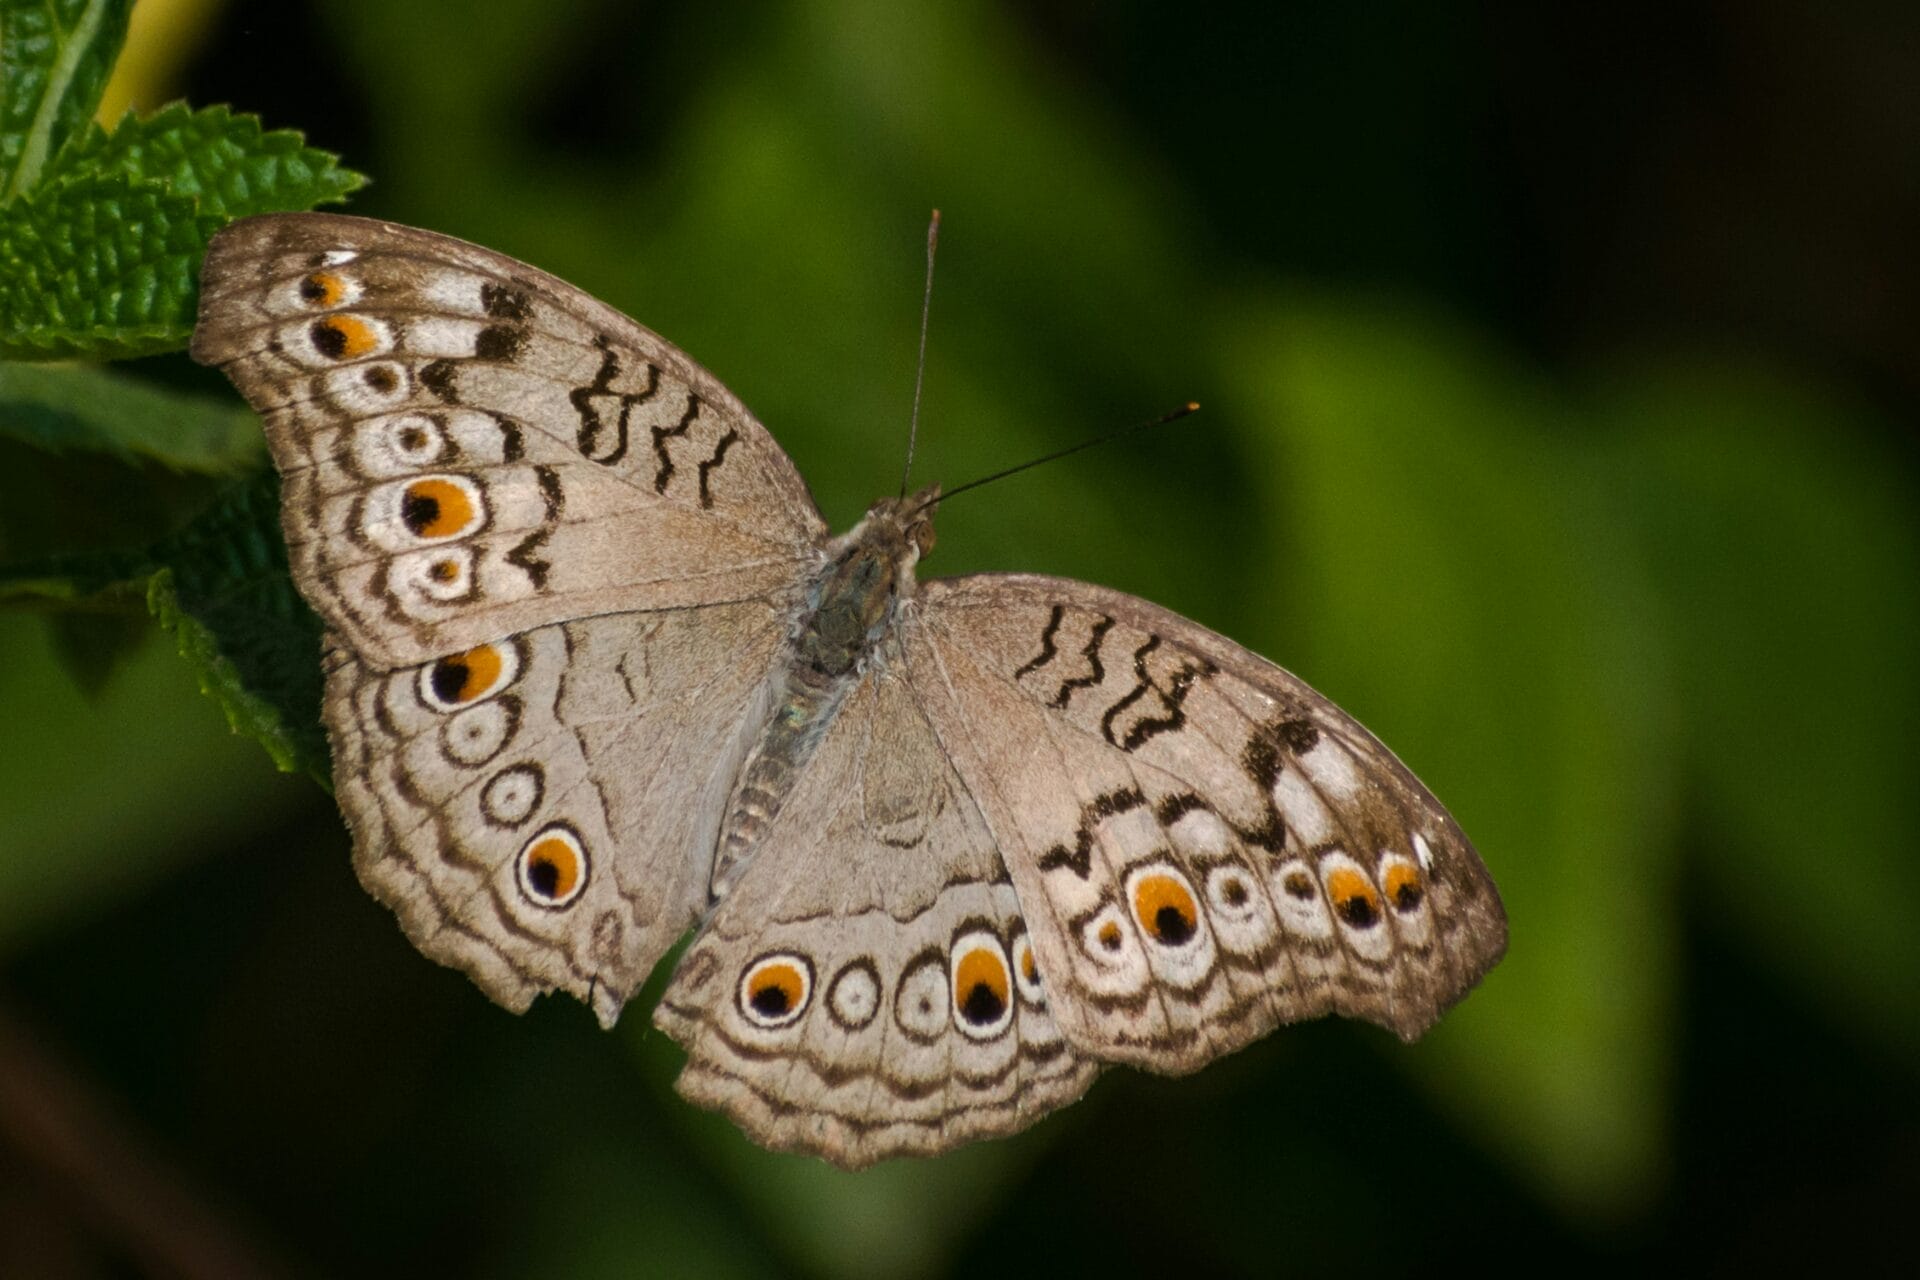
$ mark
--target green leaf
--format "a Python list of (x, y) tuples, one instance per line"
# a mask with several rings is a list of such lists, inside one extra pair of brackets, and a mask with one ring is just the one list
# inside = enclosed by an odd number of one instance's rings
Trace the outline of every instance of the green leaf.
[(184, 346), (194, 324), (199, 262), (220, 218), (199, 213), (192, 198), (119, 176), (70, 179), (0, 209), (0, 261), (7, 264), (8, 288), (0, 292), (0, 356), (23, 359), (108, 358), (172, 350)]
[(1222, 336), (1237, 384), (1224, 399), (1270, 407), (1243, 444), (1268, 483), (1267, 510), (1282, 514), (1272, 563), (1285, 566), (1269, 596), (1285, 611), (1288, 665), (1377, 731), (1448, 804), (1493, 870), (1510, 915), (1510, 954), (1415, 1052), (1441, 1094), (1580, 1215), (1604, 1218), (1635, 1210), (1656, 1192), (1665, 1147), (1666, 1026), (1672, 1014), (1677, 926), (1672, 914), (1678, 767), (1667, 721), (1668, 685), (1645, 588), (1621, 566), (1633, 564), (1584, 455), (1557, 429), (1567, 414), (1497, 355), (1476, 350), (1454, 323), (1355, 307), (1302, 305), (1233, 318)]
[(256, 116), (232, 114), (225, 105), (193, 112), (183, 103), (172, 103), (143, 121), (129, 114), (109, 134), (93, 123), (58, 155), (42, 180), (45, 185), (88, 174), (157, 182), (175, 195), (196, 197), (201, 212), (229, 219), (264, 212), (305, 210), (326, 202), (337, 202), (366, 183), (365, 176), (340, 167), (334, 155), (305, 146), (302, 134), (289, 130), (265, 132)]
[(146, 458), (183, 472), (222, 474), (255, 467), (262, 456), (262, 436), (256, 415), (228, 400), (164, 390), (102, 368), (51, 368), (18, 364), (0, 364), (0, 433), (49, 452), (89, 451), (127, 459)]
[(125, 38), (133, 0), (0, 0), (0, 206), (33, 190), (46, 163), (93, 115)]
[(1698, 842), (1711, 899), (1702, 908), (1817, 1004), (1913, 1058), (1920, 1058), (1920, 938), (1909, 917), (1920, 883), (1911, 837), (1920, 826), (1920, 792), (1913, 783), (1913, 725), (1920, 720), (1920, 599), (1920, 528), (1906, 467), (1871, 442), (1891, 435), (1862, 408), (1753, 368), (1675, 369), (1645, 373), (1608, 397), (1625, 504), (1636, 520), (1677, 641), (1689, 756), (1707, 811)]
[(292, 585), (278, 518), (277, 477), (269, 470), (234, 486), (225, 498), (176, 537), (156, 548), (155, 558), (166, 566), (150, 580), (149, 605), (198, 674), (202, 689), (222, 707), (234, 731), (257, 739), (282, 771), (304, 771), (326, 786), (330, 761), (319, 717), (321, 694), (321, 624)]

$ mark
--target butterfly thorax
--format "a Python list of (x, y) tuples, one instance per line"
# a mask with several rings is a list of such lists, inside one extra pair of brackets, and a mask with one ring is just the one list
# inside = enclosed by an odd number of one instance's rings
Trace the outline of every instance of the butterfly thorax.
[(770, 715), (742, 764), (720, 826), (710, 892), (715, 901), (723, 897), (750, 860), (764, 831), (779, 811), (800, 770), (819, 743), (847, 695), (878, 654), (903, 602), (915, 593), (915, 564), (933, 545), (930, 505), (938, 495), (937, 485), (910, 496), (877, 501), (856, 527), (824, 548), (821, 565), (808, 588), (773, 680)]

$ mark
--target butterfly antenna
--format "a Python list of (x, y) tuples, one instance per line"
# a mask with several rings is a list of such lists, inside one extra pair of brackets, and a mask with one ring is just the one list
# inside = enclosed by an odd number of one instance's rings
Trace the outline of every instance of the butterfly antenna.
[(919, 344), (907, 455), (899, 495), (904, 497), (907, 491), (917, 434), (917, 425), (923, 388), (931, 294), (941, 214), (937, 208), (932, 211), (927, 238), (926, 271), (919, 339)]
[(1199, 410), (1199, 402), (1190, 402), (1155, 419), (1089, 439), (1049, 454), (966, 483), (936, 496), (916, 509), (914, 514), (929, 507), (945, 501), (961, 493), (1097, 446), (1175, 421)]

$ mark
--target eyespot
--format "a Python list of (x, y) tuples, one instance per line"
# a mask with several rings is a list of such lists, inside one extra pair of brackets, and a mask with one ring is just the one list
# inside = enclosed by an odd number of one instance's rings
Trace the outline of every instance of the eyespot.
[(467, 599), (474, 594), (475, 586), (472, 571), (472, 548), (466, 544), (440, 547), (417, 553), (396, 555), (387, 569), (388, 587), (401, 597), (398, 602), (403, 609), (417, 608), (420, 603), (451, 603)]
[(352, 438), (352, 463), (361, 473), (372, 478), (386, 478), (419, 471), (438, 462), (447, 451), (447, 435), (442, 422), (433, 416), (417, 413), (404, 413), (363, 420), (355, 426)]
[(389, 344), (385, 326), (358, 316), (346, 314), (334, 314), (313, 322), (308, 328), (307, 335), (315, 351), (327, 359), (337, 361), (357, 360), (385, 349)]
[(826, 1008), (834, 1021), (846, 1030), (857, 1031), (869, 1025), (878, 1011), (881, 994), (881, 984), (877, 968), (871, 958), (862, 956), (844, 965), (830, 982)]
[(484, 506), (478, 486), (465, 477), (431, 476), (408, 482), (401, 491), (399, 513), (401, 521), (416, 538), (432, 541), (456, 538), (474, 531), (484, 519)]
[(1425, 886), (1418, 867), (1410, 862), (1396, 858), (1387, 864), (1383, 878), (1383, 886), (1387, 900), (1395, 910), (1403, 914), (1409, 914), (1419, 909), (1425, 898)]
[(1135, 873), (1129, 891), (1135, 920), (1143, 932), (1163, 946), (1181, 947), (1194, 940), (1200, 931), (1200, 916), (1198, 904), (1184, 877), (1169, 867), (1154, 866)]
[(326, 271), (315, 271), (302, 279), (296, 289), (302, 302), (316, 309), (329, 309), (338, 305), (347, 298), (347, 282), (338, 274)]
[(520, 826), (530, 819), (544, 798), (545, 784), (544, 770), (534, 763), (523, 763), (503, 770), (490, 778), (481, 790), (480, 807), (483, 818), (494, 825), (509, 828)]
[(788, 951), (763, 956), (751, 963), (744, 972), (739, 985), (738, 1002), (741, 1013), (754, 1025), (767, 1029), (776, 1029), (790, 1025), (802, 1015), (810, 1001), (813, 985), (812, 964), (803, 956)]
[(520, 659), (517, 647), (510, 642), (483, 645), (438, 660), (422, 668), (419, 677), (419, 694), (425, 704), (437, 710), (452, 710), (478, 702), (506, 688), (517, 676)]
[(895, 992), (894, 1015), (896, 1024), (909, 1039), (922, 1043), (931, 1043), (939, 1038), (950, 1022), (947, 978), (943, 955), (937, 948), (922, 953), (907, 967)]
[(1209, 906), (1217, 913), (1230, 918), (1241, 919), (1257, 913), (1258, 905), (1251, 878), (1243, 867), (1231, 863), (1214, 867), (1208, 872), (1206, 881)]
[(1015, 938), (1013, 949), (1013, 967), (1016, 983), (1022, 997), (1032, 1005), (1045, 1007), (1045, 990), (1029, 937), (1023, 932)]
[(1336, 934), (1336, 926), (1313, 870), (1304, 860), (1296, 857), (1287, 860), (1269, 872), (1270, 900), (1284, 929), (1289, 933), (1315, 939), (1330, 939)]
[(1367, 930), (1378, 924), (1382, 916), (1381, 903), (1377, 892), (1363, 874), (1354, 867), (1344, 865), (1333, 868), (1326, 878), (1328, 895), (1336, 914), (1343, 923), (1356, 930)]
[(1012, 987), (1008, 964), (996, 938), (984, 931), (975, 931), (964, 935), (954, 943), (951, 954), (951, 987), (955, 1020), (963, 1032), (975, 1038), (989, 1038), (999, 1034), (1010, 1024), (1012, 1009), (1011, 995)]
[(547, 909), (564, 908), (579, 898), (589, 879), (590, 865), (587, 852), (579, 838), (569, 827), (555, 825), (543, 829), (524, 844), (516, 862), (516, 878), (522, 894), (535, 905)]

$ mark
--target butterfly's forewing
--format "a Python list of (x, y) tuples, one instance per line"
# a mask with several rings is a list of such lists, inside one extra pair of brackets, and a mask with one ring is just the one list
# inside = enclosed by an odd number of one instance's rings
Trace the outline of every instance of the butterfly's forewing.
[(1007, 860), (1060, 1027), (1076, 1047), (1094, 1056), (1169, 1072), (1190, 1071), (1283, 1023), (1333, 1012), (1374, 1021), (1411, 1040), (1460, 999), (1505, 951), (1505, 917), (1490, 877), (1458, 826), (1403, 765), (1352, 719), (1288, 673), (1188, 620), (1128, 595), (1076, 582), (1018, 574), (928, 582), (905, 632), (913, 686)]
[(691, 943), (654, 1017), (690, 1055), (677, 1087), (690, 1099), (723, 1110), (765, 1146), (814, 1153), (853, 1168), (895, 1155), (935, 1153), (977, 1138), (1014, 1132), (1083, 1093), (1099, 1066), (1067, 1045), (1049, 1013), (1048, 991), (1037, 975), (1017, 896), (991, 835), (900, 676), (880, 669), (854, 689), (745, 874)]
[(731, 394), (668, 342), (569, 285), (501, 255), (437, 234), (364, 219), (322, 214), (274, 214), (239, 220), (216, 235), (205, 261), (194, 358), (222, 367), (265, 419), (268, 441), (283, 477), (283, 519), (297, 582), (353, 652), (380, 668), (421, 662), (548, 624), (598, 614), (752, 598), (790, 589), (826, 531), (793, 464)]

